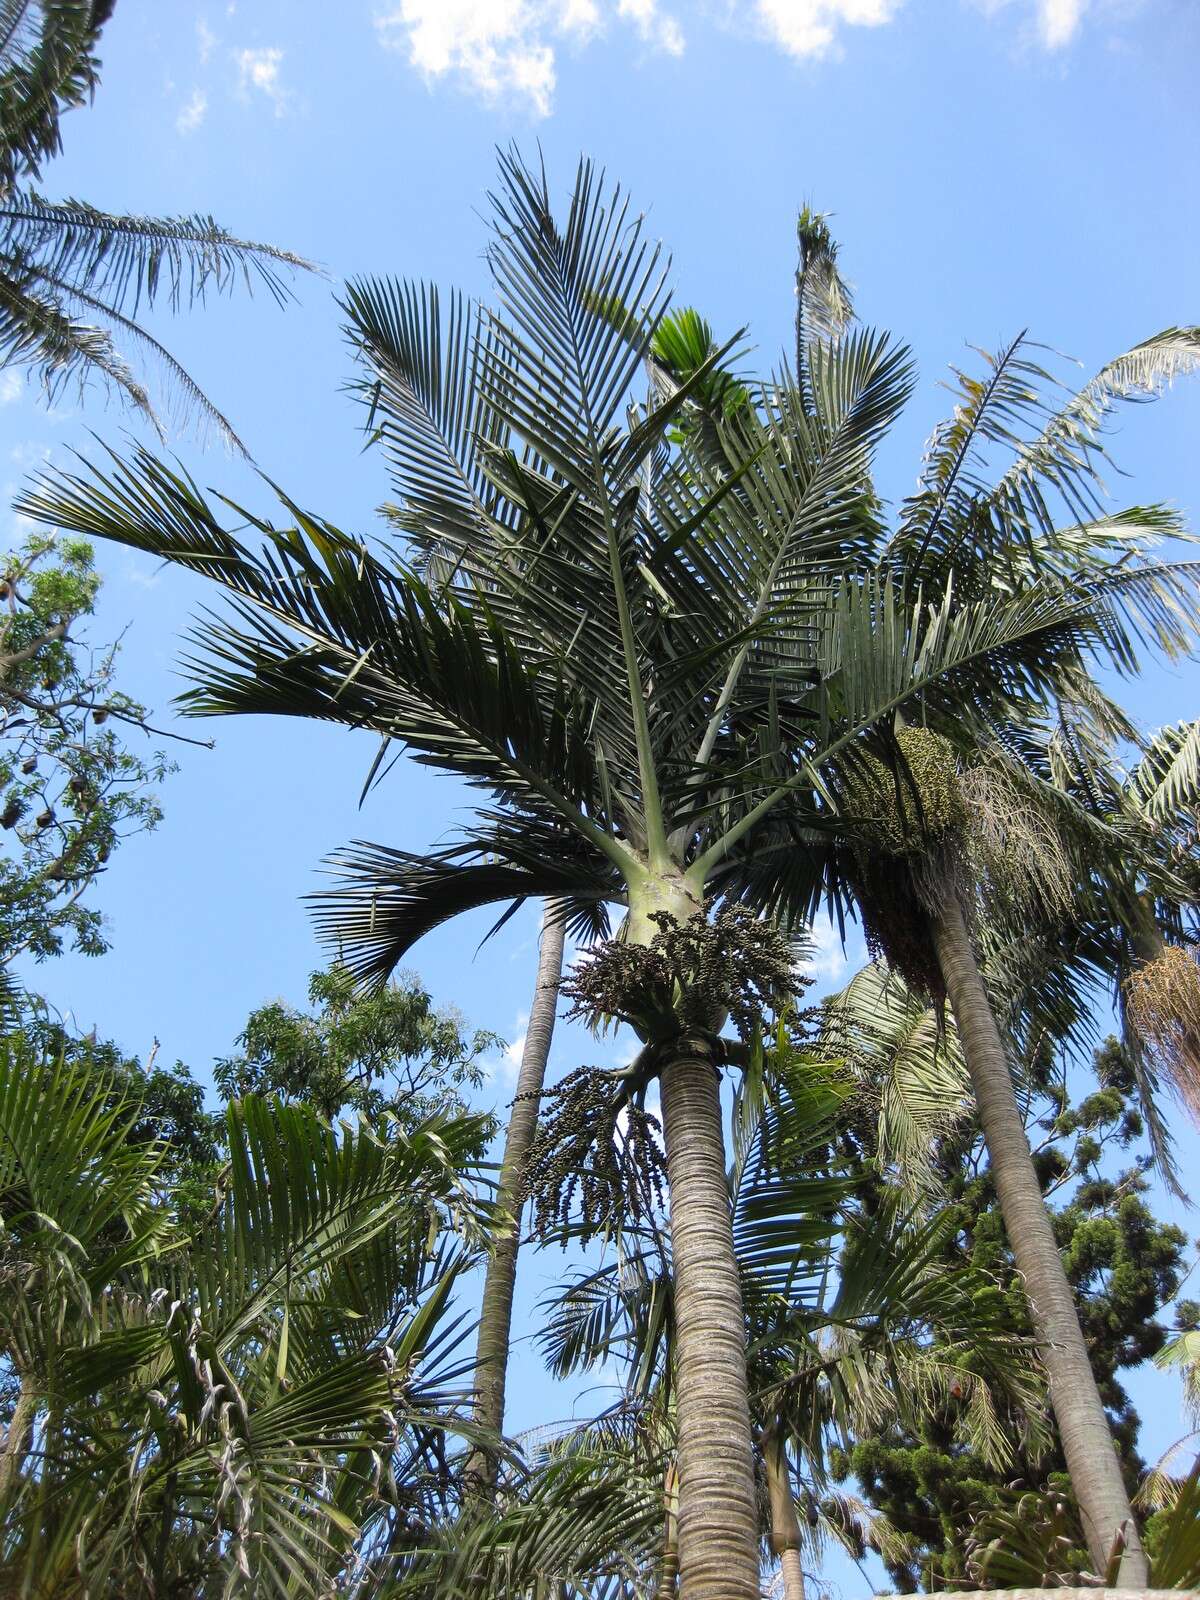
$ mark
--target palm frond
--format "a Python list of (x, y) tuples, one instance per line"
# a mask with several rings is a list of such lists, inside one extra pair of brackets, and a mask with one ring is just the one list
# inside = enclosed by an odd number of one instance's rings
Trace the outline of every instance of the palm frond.
[(1152, 825), (1183, 823), (1194, 830), (1200, 805), (1200, 722), (1182, 722), (1161, 729), (1150, 741), (1128, 779), (1126, 791), (1131, 802)]
[(94, 52), (99, 33), (111, 12), (114, 0), (1, 0), (0, 17), (0, 195), (20, 179), (36, 176), (43, 161), (61, 150), (60, 119), (67, 110), (85, 103), (95, 88), (99, 64)]

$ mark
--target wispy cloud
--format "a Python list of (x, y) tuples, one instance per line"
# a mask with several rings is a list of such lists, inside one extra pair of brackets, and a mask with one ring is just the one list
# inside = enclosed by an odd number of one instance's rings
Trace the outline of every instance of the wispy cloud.
[[(685, 50), (684, 16), (691, 31), (716, 30), (752, 38), (794, 60), (817, 61), (842, 54), (852, 33), (892, 24), (904, 9), (904, 0), (702, 0), (685, 5), (679, 0), (397, 0), (386, 0), (374, 23), (383, 46), (400, 52), (428, 82), (454, 82), (488, 104), (523, 107), (532, 118), (545, 118), (553, 112), (561, 54), (606, 43), (610, 48), (680, 56)], [(1073, 43), (1088, 15), (1137, 4), (1139, 0), (973, 0), (985, 14), (1007, 12), (1018, 18), (1017, 35), (1052, 52)]]
[(1011, 16), (1016, 19), (1016, 38), (1022, 45), (1039, 47), (1051, 53), (1060, 52), (1076, 41), (1086, 25), (1103, 26), (1118, 29), (1141, 9), (1141, 0), (975, 0), (975, 4), (988, 16)]
[(0, 373), (0, 406), (5, 406), (13, 403), (21, 397), (24, 389), (24, 381), (20, 372), (16, 371)]
[(281, 70), (283, 51), (276, 47), (243, 48), (233, 53), (238, 70), (238, 90), (245, 98), (253, 94), (260, 94), (272, 103), (276, 117), (285, 116), (292, 96), (283, 84)]
[[(900, 7), (901, 0), (756, 0), (754, 10), (760, 33), (793, 58), (820, 58), (832, 52), (838, 44), (842, 27), (877, 27), (890, 22)], [(737, 7), (737, 15), (745, 8)]]
[(196, 88), (178, 114), (176, 120), (176, 129), (180, 134), (185, 135), (196, 131), (205, 119), (208, 107), (208, 96), (201, 88)]
[(508, 1088), (515, 1086), (520, 1068), (526, 1040), (529, 1019), (528, 1012), (520, 1012), (515, 1020), (512, 1031), (513, 1035), (502, 1055), (484, 1062), (484, 1070), (489, 1081)]
[(196, 30), (199, 61), (202, 66), (206, 64), (218, 42), (218, 37), (209, 26), (202, 16), (196, 20)]
[(639, 41), (655, 49), (678, 55), (685, 46), (680, 22), (656, 0), (574, 0), (403, 0), (376, 18), (376, 28), (383, 45), (406, 53), (410, 63), (430, 81), (454, 77), (491, 104), (502, 100), (524, 105), (532, 116), (542, 119), (551, 113), (557, 80), (557, 51), (564, 45), (579, 47), (607, 30), (610, 21), (631, 26)]
[(851, 972), (866, 962), (866, 951), (861, 937), (854, 933), (849, 934), (848, 945), (844, 950), (840, 935), (832, 921), (823, 918), (813, 925), (810, 939), (811, 955), (800, 965), (802, 974), (813, 980), (818, 994), (825, 994), (833, 991), (847, 979)]

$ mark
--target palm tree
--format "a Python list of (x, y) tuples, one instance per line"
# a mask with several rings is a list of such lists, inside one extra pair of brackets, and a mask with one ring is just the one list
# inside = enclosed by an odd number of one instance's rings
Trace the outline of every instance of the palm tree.
[[(1008, 1227), (1034, 1308), (1065, 1448), (1098, 1571), (1124, 1546), (1123, 1582), (1144, 1580), (1144, 1559), (1035, 1175), (1003, 1045), (969, 931), (980, 889), (966, 836), (980, 785), (966, 798), (956, 769), (990, 751), (995, 782), (1017, 798), (974, 835), (1009, 828), (1007, 873), (993, 851), (993, 881), (1035, 872), (1044, 854), (1043, 890), (1056, 869), (1054, 831), (1068, 821), (1084, 824), (1022, 760), (1022, 744), (1050, 702), (1099, 696), (1086, 671), (1089, 656), (1107, 657), (1119, 671), (1134, 671), (1139, 640), (1176, 654), (1192, 641), (1185, 569), (1149, 562), (1148, 545), (1180, 530), (1177, 518), (1159, 506), (1111, 512), (1101, 501), (1102, 425), (1115, 400), (1149, 397), (1200, 360), (1200, 329), (1168, 329), (1108, 364), (1088, 385), (1055, 407), (1044, 398), (1050, 380), (1021, 337), (987, 362), (983, 380), (959, 373), (959, 405), (929, 444), (918, 492), (903, 504), (897, 528), (889, 531), (865, 487), (853, 530), (859, 542), (847, 561), (817, 546), (791, 576), (793, 595), (831, 587), (842, 620), (819, 651), (796, 649), (796, 670), (825, 671), (853, 659), (870, 629), (886, 632), (900, 661), (920, 658), (945, 629), (993, 597), (1009, 606), (1042, 591), (1050, 574), (1073, 590), (1106, 595), (1103, 621), (1036, 660), (1028, 656), (975, 707), (927, 695), (918, 700), (920, 726), (910, 730), (898, 703), (890, 725), (878, 725), (873, 757), (856, 747), (823, 785), (794, 789), (791, 806), (745, 840), (728, 880), (755, 903), (803, 925), (825, 897), (839, 909), (855, 904), (877, 946), (918, 989), (950, 1000), (967, 1061)], [(800, 294), (797, 369), (721, 430), (701, 481), (721, 474), (720, 456), (752, 457), (756, 465), (716, 514), (795, 522), (811, 512), (789, 468), (793, 438), (810, 419), (809, 373), (834, 360), (845, 324), (815, 325)], [(995, 482), (989, 475), (988, 450), (1009, 449), (1013, 459)], [(1113, 581), (1126, 557), (1137, 565), (1131, 583)], [(1050, 508), (1057, 496), (1069, 521), (1057, 524)], [(844, 709), (830, 701), (821, 710), (832, 719)]]
[(426, 1247), (431, 1213), (478, 1250), (484, 1211), (462, 1169), (482, 1136), (484, 1118), (441, 1116), (384, 1140), (365, 1127), (334, 1133), (306, 1107), (249, 1098), (230, 1107), (226, 1121), (227, 1165), (207, 1217), (185, 1225), (159, 1194), (163, 1146), (126, 1137), (141, 1113), (87, 1063), (45, 1064), (17, 1035), (0, 1048), (0, 1187), (5, 1288), (0, 1343), (19, 1390), (0, 1456), (0, 1586), (34, 1600), (104, 1593), (289, 1594), (315, 1597), (438, 1509), (449, 1434), (468, 1428), (449, 1301), (467, 1252)]
[(245, 452), (231, 425), (165, 347), (137, 319), (138, 307), (164, 299), (174, 309), (243, 284), (264, 288), (278, 304), (289, 295), (282, 269), (309, 269), (309, 263), (288, 251), (236, 238), (207, 217), (114, 216), (79, 200), (47, 201), (34, 187), (44, 162), (61, 151), (61, 116), (89, 100), (99, 79), (96, 45), (116, 0), (0, 0), (0, 365), (17, 365), (38, 371), (51, 398), (69, 381), (95, 376), (112, 386), (158, 427), (149, 392), (120, 351), (124, 342), (161, 370), (174, 416), (196, 416), (233, 448)]
[[(416, 337), (465, 371), (461, 435), (406, 418), (390, 442), (405, 482), (403, 521), (424, 575), (283, 500), (283, 526), (234, 510), (265, 542), (261, 554), (249, 548), (190, 479), (142, 450), (104, 470), (50, 475), (22, 501), (31, 517), (131, 544), (218, 581), (235, 596), (230, 619), (204, 624), (207, 657), (186, 700), (192, 712), (299, 714), (366, 728), (491, 795), (459, 840), (430, 855), (360, 843), (340, 857), (343, 885), (320, 898), (319, 922), (363, 981), (381, 981), (426, 929), (466, 909), (527, 897), (565, 901), (568, 931), (599, 939), (612, 902), (626, 906), (621, 940), (594, 955), (586, 970), (608, 991), (593, 1004), (632, 1024), (647, 1044), (635, 1071), (661, 1082), (680, 1372), (680, 1558), (683, 1589), (694, 1600), (758, 1595), (757, 1525), (742, 1306), (725, 1171), (719, 1076), (721, 1015), (790, 972), (786, 953), (736, 918), (708, 929), (706, 897), (733, 880), (744, 842), (799, 793), (819, 788), (903, 708), (929, 707), (966, 725), (1001, 692), (1049, 693), (1057, 654), (1110, 628), (1113, 592), (1169, 581), (1132, 568), (1079, 586), (1048, 570), (1009, 602), (993, 593), (938, 608), (918, 653), (904, 640), (895, 588), (796, 582), (806, 562), (837, 570), (872, 531), (871, 453), (910, 390), (908, 353), (879, 334), (857, 331), (811, 353), (812, 416), (782, 384), (747, 453), (716, 478), (680, 418), (721, 353), (663, 398), (639, 404), (632, 390), (667, 308), (666, 265), (620, 197), (584, 162), (562, 227), (552, 214), (545, 177), (504, 156), (489, 258), (500, 309), (472, 308), (415, 285), (392, 287)], [(635, 1084), (609, 1080), (603, 1110), (615, 1118)], [(764, 494), (766, 474), (781, 478), (797, 504)]]

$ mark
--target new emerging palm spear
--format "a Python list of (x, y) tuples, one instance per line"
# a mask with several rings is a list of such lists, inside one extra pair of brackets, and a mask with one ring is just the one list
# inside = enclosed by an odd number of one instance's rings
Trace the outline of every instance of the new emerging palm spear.
[[(677, 1321), (680, 1586), (687, 1600), (751, 1600), (759, 1594), (758, 1526), (741, 1302), (725, 1166), (716, 1035), (730, 997), (698, 992), (684, 963), (662, 984), (662, 937), (700, 920), (736, 846), (795, 795), (828, 796), (824, 777), (889, 740), (897, 712), (930, 707), (984, 733), (1024, 694), (1054, 693), (1056, 663), (1112, 636), (1124, 591), (1155, 609), (1177, 599), (1185, 578), (1133, 561), (1078, 586), (1057, 567), (1027, 572), (1008, 593), (942, 598), (903, 629), (895, 590), (866, 571), (854, 590), (829, 578), (853, 570), (880, 509), (869, 485), (872, 451), (910, 392), (908, 352), (870, 330), (811, 342), (800, 379), (783, 373), (762, 395), (752, 444), (740, 458), (732, 429), (719, 472), (682, 418), (724, 351), (676, 385), (651, 357), (667, 309), (666, 262), (620, 194), (583, 162), (562, 226), (554, 219), (544, 177), (503, 156), (488, 255), (497, 304), (485, 309), (413, 284), (362, 284), (349, 292), (352, 332), (376, 364), (379, 425), (404, 495), (393, 516), (412, 544), (407, 564), (282, 500), (284, 525), (249, 516), (265, 547), (251, 551), (190, 479), (143, 451), (106, 469), (50, 476), (23, 501), (28, 515), (133, 545), (213, 578), (235, 596), (230, 618), (204, 623), (191, 711), (292, 714), (368, 728), (427, 764), (462, 777), (488, 797), (459, 841), (432, 855), (360, 844), (341, 857), (342, 885), (320, 899), (319, 921), (364, 981), (380, 981), (424, 931), (460, 911), (528, 896), (558, 899), (575, 931), (603, 938), (608, 904), (623, 904), (622, 947), (608, 970), (635, 980), (606, 1003), (640, 1030), (661, 1085)], [(742, 972), (763, 939), (728, 954)], [(769, 472), (776, 494), (743, 493)]]

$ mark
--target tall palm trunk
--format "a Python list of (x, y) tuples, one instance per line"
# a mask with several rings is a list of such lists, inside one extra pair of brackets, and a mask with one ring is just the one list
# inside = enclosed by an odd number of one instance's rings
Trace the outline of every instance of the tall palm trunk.
[[(499, 1437), (504, 1421), (507, 1369), (520, 1232), (520, 1186), (534, 1132), (556, 1016), (563, 961), (565, 925), (560, 902), (548, 900), (544, 908), (537, 975), (514, 1099), (507, 1128), (498, 1189), (498, 1203), (502, 1224), (490, 1254), (483, 1291), (476, 1352), (474, 1421), (489, 1433)], [(494, 1451), (477, 1450), (469, 1463), (468, 1478), (477, 1492), (494, 1487), (498, 1462)]]
[(674, 1040), (660, 1079), (669, 1186), (677, 1357), (680, 1593), (683, 1600), (759, 1600), (758, 1526), (746, 1368), (745, 1326), (726, 1172), (719, 1081), (709, 1039), (685, 1034)]
[(1118, 1577), (1121, 1587), (1144, 1588), (1148, 1580), (1147, 1564), (1076, 1311), (1033, 1164), (1005, 1053), (956, 891), (946, 883), (933, 923), (935, 946), (973, 1088), (1008, 1239), (1025, 1286), (1062, 1445), (1096, 1573), (1102, 1577), (1119, 1538), (1126, 1540)]
[(805, 1600), (805, 1583), (801, 1556), (802, 1532), (793, 1494), (785, 1448), (778, 1434), (770, 1431), (763, 1438), (763, 1451), (770, 1512), (770, 1540), (772, 1552), (780, 1562), (784, 1600)]

